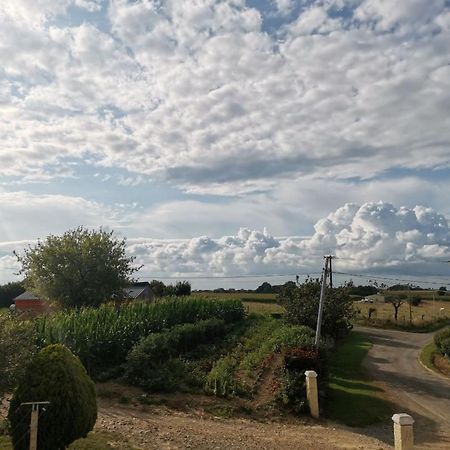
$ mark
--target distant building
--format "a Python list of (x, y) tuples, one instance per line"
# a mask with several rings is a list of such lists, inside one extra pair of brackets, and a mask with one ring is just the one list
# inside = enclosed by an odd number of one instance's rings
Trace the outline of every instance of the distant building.
[(149, 282), (137, 282), (126, 288), (123, 290), (125, 299), (136, 300), (154, 300), (154, 294), (152, 290)]
[(46, 305), (43, 300), (42, 300), (29, 291), (25, 291), (25, 292), (14, 298), (15, 312), (20, 313), (24, 312), (37, 313), (44, 313), (47, 309)]

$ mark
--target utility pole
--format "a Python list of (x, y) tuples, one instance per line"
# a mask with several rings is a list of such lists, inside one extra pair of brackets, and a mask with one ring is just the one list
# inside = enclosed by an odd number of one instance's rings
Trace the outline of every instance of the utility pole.
[(320, 296), (318, 315), (316, 328), (315, 343), (315, 347), (318, 348), (319, 346), (321, 334), (322, 317), (326, 291), (327, 276), (330, 275), (330, 283), (332, 280), (332, 269), (331, 262), (334, 257), (330, 255), (324, 257), (325, 261), (324, 268), (322, 274), (322, 280)]
[(21, 404), (21, 406), (31, 406), (30, 433), (29, 450), (37, 450), (38, 427), (39, 413), (40, 406), (51, 404), (47, 400), (42, 402), (26, 402)]
[(330, 284), (330, 288), (333, 288), (333, 282), (332, 265), (332, 261), (333, 257), (331, 256), (328, 257), (329, 270)]

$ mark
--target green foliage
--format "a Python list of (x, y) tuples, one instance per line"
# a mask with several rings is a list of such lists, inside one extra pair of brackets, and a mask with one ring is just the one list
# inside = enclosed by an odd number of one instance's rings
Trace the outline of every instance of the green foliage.
[[(127, 359), (127, 378), (132, 384), (144, 387), (150, 391), (161, 390), (163, 384), (160, 379), (169, 381), (169, 387), (173, 385), (165, 374), (171, 371), (163, 364), (172, 358), (179, 357), (203, 343), (210, 343), (224, 335), (226, 330), (224, 321), (217, 319), (208, 319), (192, 324), (191, 323), (179, 325), (159, 333), (154, 333), (143, 339), (135, 346), (129, 354)], [(166, 386), (163, 390), (169, 390)], [(176, 363), (172, 362), (172, 366)]]
[(72, 350), (81, 360), (90, 374), (97, 375), (103, 371), (123, 363), (128, 352), (141, 338), (181, 323), (191, 323), (214, 317), (223, 320), (227, 323), (241, 320), (245, 313), (243, 303), (238, 300), (211, 300), (192, 298), (176, 298), (155, 303), (137, 302), (122, 305), (117, 309), (110, 305), (103, 305), (99, 308), (83, 308), (78, 311), (63, 312), (50, 316), (42, 316), (36, 319), (36, 323), (38, 334), (38, 343), (40, 347), (55, 343), (62, 343)]
[(206, 379), (204, 388), (205, 392), (213, 394), (219, 397), (227, 397), (237, 395), (243, 391), (243, 389), (239, 384), (234, 375), (235, 369), (239, 361), (234, 353), (217, 360)]
[(165, 294), (165, 288), (166, 288), (165, 284), (161, 281), (156, 280), (152, 280), (150, 283), (150, 287), (154, 295), (159, 298), (164, 296)]
[(97, 418), (97, 409), (94, 384), (77, 358), (65, 347), (61, 345), (52, 345), (41, 350), (33, 359), (26, 370), (23, 379), (15, 392), (11, 402), (8, 416), (11, 423), (13, 444), (15, 450), (27, 450), (29, 438), (30, 407), (20, 406), (22, 402), (39, 401), (50, 401), (50, 405), (46, 406), (39, 419), (38, 448), (42, 450), (57, 450), (66, 448), (69, 444), (79, 438), (84, 437), (92, 430)]
[(422, 297), (418, 295), (414, 295), (408, 298), (408, 302), (411, 306), (415, 306), (415, 307), (419, 306), (422, 300)]
[(434, 342), (436, 346), (440, 353), (448, 357), (450, 357), (450, 327), (449, 327), (438, 333), (434, 336)]
[[(305, 412), (307, 408), (306, 387), (305, 370), (314, 370), (318, 375), (319, 382), (323, 383), (326, 378), (325, 352), (316, 350), (312, 345), (312, 341), (309, 339), (309, 345), (302, 347), (295, 346), (286, 348), (284, 352), (283, 365), (283, 369), (281, 381), (281, 389), (278, 397), (282, 404), (288, 407), (297, 414)], [(319, 392), (324, 392), (320, 385)]]
[(162, 282), (157, 280), (153, 280), (150, 284), (152, 290), (156, 297), (188, 296), (191, 295), (191, 286), (190, 282), (186, 281), (178, 282), (174, 285), (166, 285)]
[(363, 286), (364, 285), (355, 286), (353, 285), (349, 287), (349, 294), (352, 295), (364, 297), (377, 294), (378, 290), (377, 287), (369, 285)]
[[(293, 324), (306, 326), (313, 329), (316, 328), (321, 286), (319, 280), (307, 279), (304, 283), (299, 286), (290, 286), (281, 290), (279, 297), (279, 302), (286, 308), (286, 317), (287, 321)], [(322, 326), (322, 334), (335, 338), (346, 335), (352, 327), (351, 322), (354, 315), (353, 302), (349, 295), (349, 289), (345, 286), (332, 289), (328, 288), (326, 291), (323, 313)]]
[(216, 361), (206, 379), (204, 389), (208, 393), (223, 397), (238, 395), (248, 396), (252, 394), (259, 377), (264, 370), (274, 352), (285, 352), (289, 349), (312, 345), (314, 341), (314, 332), (308, 327), (291, 325), (266, 317), (254, 318), (247, 331), (242, 337), (238, 345), (228, 354)]
[(181, 282), (177, 282), (174, 288), (176, 297), (177, 296), (187, 296), (191, 295), (191, 284), (187, 281), (183, 281)]
[(23, 321), (6, 314), (0, 314), (0, 399), (5, 392), (14, 388), (22, 377), (26, 366), (37, 349), (35, 344), (36, 336), (33, 324), (29, 321)]
[(24, 286), (23, 288), (22, 282), (11, 282), (0, 286), (0, 308), (9, 307), (13, 303), (13, 299), (25, 291)]
[(126, 249), (125, 240), (119, 240), (113, 237), (113, 232), (89, 230), (80, 227), (69, 231), (60, 236), (49, 235), (44, 241), (39, 241), (35, 247), (28, 247), (22, 256), (16, 254), (18, 260), (22, 265), (21, 273), (25, 275), (25, 286), (43, 298), (55, 301), (64, 307), (96, 306), (115, 297), (122, 297), (124, 288), (132, 281), (130, 276), (139, 269), (131, 267), (134, 258), (126, 256)]

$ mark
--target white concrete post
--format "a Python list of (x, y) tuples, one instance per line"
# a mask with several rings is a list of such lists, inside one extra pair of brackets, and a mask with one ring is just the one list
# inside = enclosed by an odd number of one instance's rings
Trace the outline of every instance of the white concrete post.
[(412, 450), (414, 446), (413, 429), (414, 419), (410, 415), (403, 413), (395, 414), (391, 417), (394, 423), (394, 432), (395, 450)]
[(307, 398), (309, 405), (311, 416), (315, 418), (319, 418), (319, 407), (318, 396), (317, 377), (317, 373), (311, 370), (305, 372), (306, 380), (306, 384)]

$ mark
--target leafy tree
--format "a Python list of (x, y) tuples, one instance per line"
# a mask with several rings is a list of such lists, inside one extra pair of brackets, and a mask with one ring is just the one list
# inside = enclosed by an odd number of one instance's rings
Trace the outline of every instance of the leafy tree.
[(96, 306), (115, 297), (122, 297), (122, 290), (132, 281), (130, 277), (138, 268), (131, 267), (134, 258), (126, 256), (125, 240), (114, 239), (113, 232), (107, 232), (101, 229), (89, 231), (81, 227), (65, 232), (62, 236), (49, 235), (44, 241), (38, 241), (37, 246), (26, 249), (23, 255), (16, 254), (17, 259), (22, 265), (21, 273), (25, 275), (25, 286), (42, 297), (55, 301), (64, 307)]
[(1, 286), (0, 287), (0, 308), (5, 307), (9, 307), (13, 303), (13, 299), (25, 291), (24, 286), (23, 288), (22, 282), (10, 282), (6, 284)]
[(51, 401), (39, 418), (38, 441), (38, 448), (44, 450), (62, 450), (75, 440), (85, 436), (92, 430), (97, 418), (97, 409), (95, 387), (78, 358), (74, 355), (63, 345), (57, 344), (46, 347), (37, 353), (27, 368), (23, 378), (11, 400), (8, 417), (11, 423), (13, 444), (15, 450), (27, 450), (29, 439), (23, 439), (29, 432), (30, 408), (20, 407), (21, 403), (33, 401)]
[(177, 282), (174, 288), (175, 295), (178, 296), (187, 296), (191, 295), (191, 284), (187, 281), (183, 281), (181, 282)]
[(13, 390), (23, 375), (26, 366), (37, 349), (35, 344), (36, 338), (34, 326), (30, 321), (24, 321), (12, 317), (8, 314), (0, 314), (0, 400), (5, 392)]
[(447, 290), (448, 289), (444, 286), (441, 286), (438, 291), (438, 295), (440, 296), (444, 296), (446, 294)]
[[(286, 308), (286, 318), (290, 323), (307, 326), (314, 329), (316, 328), (321, 286), (319, 280), (307, 279), (304, 283), (299, 286), (286, 285), (279, 296), (279, 302)], [(352, 327), (351, 321), (354, 315), (352, 300), (349, 295), (349, 289), (345, 286), (336, 288), (327, 288), (324, 305), (322, 323), (322, 334), (336, 338), (345, 335)]]
[(255, 291), (255, 292), (260, 293), (273, 293), (273, 288), (271, 284), (267, 282), (263, 282)]
[(152, 280), (150, 283), (150, 287), (156, 298), (157, 297), (162, 297), (165, 295), (165, 291), (166, 287), (164, 283), (160, 281), (156, 280)]
[(400, 307), (404, 302), (407, 298), (407, 294), (401, 294), (396, 296), (392, 295), (385, 296), (385, 303), (389, 303), (393, 306), (394, 310), (394, 318), (396, 322), (398, 319), (398, 311)]

